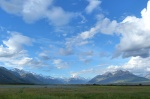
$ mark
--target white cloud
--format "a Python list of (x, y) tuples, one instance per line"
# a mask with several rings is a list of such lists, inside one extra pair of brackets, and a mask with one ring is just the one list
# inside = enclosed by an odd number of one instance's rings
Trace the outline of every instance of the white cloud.
[(59, 59), (55, 59), (54, 58), (53, 63), (57, 69), (62, 69), (70, 67), (69, 66), (69, 64), (68, 63), (63, 61), (64, 60)]
[(53, 25), (60, 26), (68, 24), (72, 18), (76, 16), (76, 14), (74, 13), (64, 11), (61, 7), (54, 6), (53, 1), (54, 0), (8, 0), (10, 1), (6, 0), (0, 0), (0, 7), (6, 11), (7, 13), (14, 14), (20, 16), (22, 16), (25, 21), (25, 22), (30, 23), (34, 22), (41, 19), (48, 19), (51, 24)]
[(42, 61), (31, 58), (26, 55), (24, 55), (20, 56), (22, 55), (16, 57), (10, 58), (0, 58), (1, 59), (0, 63), (1, 61), (3, 63), (5, 67), (9, 67), (22, 69), (29, 68), (33, 68), (31, 69), (35, 68), (34, 69), (41, 67), (45, 66), (43, 67), (49, 66), (47, 64)]
[(99, 33), (107, 34), (108, 35), (112, 35), (115, 31), (116, 28), (118, 24), (117, 25), (117, 21), (113, 20), (115, 21), (110, 21), (110, 19), (106, 18), (101, 18), (101, 20), (100, 18), (94, 27), (93, 27), (87, 31), (82, 32), (77, 35), (77, 36), (71, 38), (67, 38), (66, 41), (66, 46), (68, 47), (77, 46), (81, 46), (91, 43), (89, 40), (93, 38), (94, 38), (95, 35)]
[(121, 55), (123, 55), (123, 57), (138, 56), (145, 57), (149, 56), (149, 53), (150, 43), (147, 42), (150, 42), (150, 18), (149, 20), (150, 12), (150, 1), (148, 1), (147, 8), (148, 9), (144, 8), (141, 12), (141, 18), (138, 18), (134, 16), (130, 16), (126, 17), (121, 23), (120, 22), (116, 30), (116, 32), (122, 33), (121, 34), (122, 36), (119, 44), (116, 46), (117, 50), (118, 53), (116, 55), (118, 54), (118, 56)]
[(4, 40), (2, 45), (0, 45), (0, 57), (13, 57), (17, 55), (25, 52), (23, 49), (24, 44), (25, 45), (29, 45), (27, 46), (31, 45), (32, 41), (32, 39), (26, 36), (24, 36), (16, 32), (11, 32), (11, 36), (8, 40)]
[(31, 23), (29, 22), (33, 22), (42, 18), (45, 18), (46, 17), (45, 13), (46, 15), (48, 8), (52, 3), (52, 0), (28, 0), (23, 4), (23, 8), (21, 12), (24, 20), (26, 20), (24, 21)]
[(33, 41), (34, 40), (17, 32), (7, 32), (11, 35), (10, 36), (7, 40), (3, 40), (1, 45), (0, 46), (0, 62), (4, 64), (4, 65), (8, 67), (23, 68), (23, 66), (31, 64), (33, 61), (33, 59), (28, 57), (27, 50), (24, 49), (25, 44), (27, 46), (31, 46)]
[(13, 14), (17, 14), (17, 15), (21, 14), (22, 6), (25, 1), (26, 0), (8, 0), (10, 1), (6, 0), (0, 0), (0, 7), (6, 11), (7, 12)]
[(16, 68), (23, 69), (25, 65), (26, 66), (29, 66), (30, 63), (32, 63), (33, 59), (25, 56), (24, 57), (18, 58), (13, 58), (2, 60), (5, 61), (5, 65), (9, 67), (11, 67), (11, 66)]
[(89, 13), (87, 14), (92, 13), (92, 11), (96, 9), (101, 3), (101, 1), (97, 0), (88, 0), (89, 4), (86, 8), (86, 13)]
[(117, 21), (113, 20), (115, 21), (111, 21), (107, 18), (106, 18), (99, 20), (95, 26), (95, 27), (92, 28), (88, 31), (82, 32), (80, 35), (81, 38), (84, 39), (90, 39), (94, 37), (97, 33), (109, 34), (113, 34), (114, 33), (117, 26)]
[(65, 12), (62, 8), (58, 7), (53, 7), (51, 10), (47, 11), (46, 16), (50, 21), (50, 23), (51, 23), (57, 26), (61, 26), (66, 24), (70, 22), (70, 21), (74, 16), (76, 14), (73, 13)]
[(150, 58), (150, 57), (144, 58), (138, 56), (136, 57), (131, 57), (131, 58), (128, 62), (123, 64), (124, 65), (118, 66), (113, 66), (113, 65), (108, 67), (108, 69), (107, 67), (108, 71), (114, 71), (119, 69), (126, 70), (127, 70), (133, 73), (138, 74), (145, 74), (149, 72), (150, 64), (150, 60), (149, 62)]
[(0, 63), (1, 63), (6, 67), (10, 67), (23, 69), (25, 67), (30, 67), (30, 68), (34, 67), (36, 68), (42, 66), (46, 66), (47, 64), (37, 59), (30, 58), (28, 55), (28, 51), (24, 49), (26, 45), (27, 46), (31, 46), (33, 42), (33, 39), (23, 35), (17, 32), (9, 32), (7, 33), (11, 36), (6, 40), (3, 40), (1, 45), (0, 46)]
[[(144, 8), (141, 12), (141, 18), (138, 18), (134, 16), (128, 16), (121, 22), (120, 23), (115, 20), (113, 20), (111, 21), (110, 19), (106, 18), (102, 15), (98, 15), (97, 17), (98, 21), (97, 21), (96, 25), (87, 31), (82, 32), (76, 36), (71, 38), (67, 39), (66, 45), (72, 47), (70, 46), (75, 46), (80, 43), (83, 42), (87, 41), (90, 39), (94, 38), (96, 34), (101, 33), (108, 35), (111, 35), (115, 34), (120, 37), (120, 43), (116, 45), (116, 52), (114, 56), (113, 57), (123, 56), (124, 57), (136, 56), (147, 57), (149, 56), (149, 52), (150, 44), (146, 42), (150, 42), (150, 18), (149, 20), (150, 12), (150, 1), (148, 1), (147, 8)], [(89, 43), (84, 43), (87, 44)]]

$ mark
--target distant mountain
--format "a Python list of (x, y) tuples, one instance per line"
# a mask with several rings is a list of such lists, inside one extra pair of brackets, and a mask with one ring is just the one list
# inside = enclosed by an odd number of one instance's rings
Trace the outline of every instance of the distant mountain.
[(16, 69), (12, 70), (12, 73), (22, 79), (26, 82), (36, 84), (61, 84), (64, 83), (56, 78), (48, 77), (47, 77), (39, 75), (24, 71), (24, 70), (23, 70)]
[(88, 80), (84, 78), (80, 77), (74, 77), (76, 78), (71, 78), (67, 79), (66, 83), (69, 84), (84, 84), (88, 82)]
[(55, 78), (48, 76), (35, 75), (33, 75), (43, 83), (41, 84), (64, 84), (63, 80), (61, 79)]
[(90, 80), (88, 83), (93, 84), (107, 84), (122, 83), (135, 83), (149, 81), (148, 79), (143, 77), (139, 77), (133, 74), (128, 71), (116, 70), (118, 71), (112, 72), (108, 72), (102, 75), (99, 75)]
[[(89, 81), (90, 80), (81, 77), (69, 78), (54, 78), (50, 76), (46, 76), (38, 75), (33, 73), (27, 72), (23, 70), (17, 69), (9, 70), (3, 67), (0, 67), (0, 84), (87, 84), (87, 81), (90, 84), (106, 84), (123, 83), (132, 83), (143, 82), (145, 84), (150, 84), (150, 80), (150, 75), (147, 75), (146, 78), (137, 76), (127, 71), (117, 70), (119, 71), (113, 72), (108, 72), (102, 75), (99, 75), (95, 77)], [(148, 77), (149, 79), (147, 79)]]
[(0, 67), (0, 84), (84, 84), (88, 81), (86, 79), (79, 77), (66, 79), (64, 78), (65, 79), (58, 78), (54, 78), (49, 76), (45, 76), (39, 75), (33, 73), (27, 72), (23, 70), (17, 69), (9, 70), (3, 67)]
[(29, 83), (38, 84), (84, 84), (88, 82), (88, 80), (84, 78), (79, 77), (73, 78), (67, 78), (69, 79), (63, 78), (55, 78), (48, 76), (43, 76), (27, 72), (23, 70), (18, 69), (14, 69), (13, 68), (12, 73), (19, 78), (24, 80), (25, 81)]

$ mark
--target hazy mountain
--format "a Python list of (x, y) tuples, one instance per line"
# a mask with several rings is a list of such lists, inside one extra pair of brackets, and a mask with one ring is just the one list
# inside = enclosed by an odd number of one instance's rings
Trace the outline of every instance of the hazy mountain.
[(143, 77), (139, 77), (133, 74), (128, 71), (117, 70), (117, 71), (110, 73), (112, 72), (108, 72), (102, 75), (99, 75), (90, 80), (89, 83), (95, 84), (93, 83), (98, 84), (105, 84), (120, 83), (135, 83), (140, 82), (149, 81), (149, 80)]
[(88, 82), (88, 80), (84, 78), (80, 77), (73, 77), (75, 78), (71, 78), (67, 79), (66, 83), (69, 84), (84, 84)]
[(49, 76), (35, 75), (33, 75), (43, 83), (41, 84), (63, 84), (64, 83), (61, 79), (55, 78)]
[(23, 70), (17, 69), (13, 69), (12, 72), (13, 74), (27, 82), (35, 84), (84, 84), (88, 82), (85, 78), (83, 78), (79, 77), (66, 79), (67, 78), (62, 79), (64, 78), (55, 78), (48, 76), (44, 76), (31, 73), (27, 72)]

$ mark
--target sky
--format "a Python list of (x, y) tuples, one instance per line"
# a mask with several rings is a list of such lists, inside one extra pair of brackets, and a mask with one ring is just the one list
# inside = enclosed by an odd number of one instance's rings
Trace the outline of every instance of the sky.
[(149, 57), (150, 49), (150, 0), (82, 0), (0, 0), (0, 65), (9, 69), (17, 68), (43, 75), (55, 77), (80, 77), (91, 78), (97, 75), (102, 74), (106, 72), (111, 72), (117, 70), (127, 70), (135, 74), (143, 76), (150, 73), (150, 55)]

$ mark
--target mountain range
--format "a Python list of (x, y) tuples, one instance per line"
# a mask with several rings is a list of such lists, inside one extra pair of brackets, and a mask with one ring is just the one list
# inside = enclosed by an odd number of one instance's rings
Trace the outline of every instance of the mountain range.
[(0, 84), (83, 84), (87, 82), (87, 80), (83, 78), (80, 77), (76, 78), (68, 78), (70, 79), (63, 78), (65, 79), (61, 78), (54, 78), (49, 76), (45, 76), (39, 75), (33, 73), (27, 72), (23, 70), (17, 69), (9, 70), (3, 67), (0, 67)]
[(126, 83), (142, 83), (149, 82), (150, 80), (146, 78), (142, 77), (140, 77), (131, 73), (128, 71), (116, 70), (118, 71), (112, 72), (107, 72), (102, 75), (98, 75), (89, 81), (88, 83), (93, 84), (118, 84), (121, 83), (119, 84), (123, 83), (121, 84)]
[(3, 67), (0, 67), (0, 84), (109, 84), (126, 83), (146, 83), (150, 84), (150, 75), (146, 75), (146, 77), (140, 77), (133, 74), (128, 71), (116, 70), (118, 71), (112, 72), (107, 72), (101, 75), (97, 75), (97, 76), (91, 79), (91, 80), (80, 77), (72, 78), (54, 78), (49, 76), (45, 76), (39, 75), (33, 73), (27, 72), (23, 70), (17, 69), (9, 70)]

